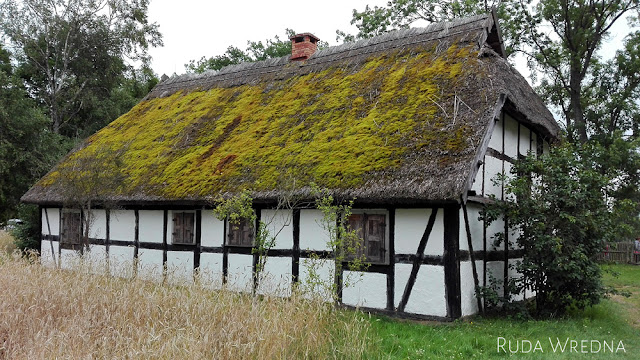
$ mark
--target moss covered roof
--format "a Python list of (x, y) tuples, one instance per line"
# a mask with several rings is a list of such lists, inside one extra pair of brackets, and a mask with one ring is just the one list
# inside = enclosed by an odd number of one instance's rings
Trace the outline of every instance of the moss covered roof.
[(287, 57), (228, 67), (218, 72), (174, 77), (160, 84), (141, 102), (128, 112), (89, 138), (43, 178), (23, 197), (23, 201), (38, 203), (62, 203), (73, 182), (91, 181), (101, 188), (95, 197), (130, 202), (207, 201), (246, 189), (253, 190), (255, 198), (274, 199), (283, 188), (306, 191), (312, 182), (339, 195), (374, 202), (410, 202), (458, 200), (465, 191), (465, 182), (474, 172), (474, 158), (500, 103), (500, 98), (506, 95), (514, 109), (532, 126), (551, 138), (559, 131), (551, 115), (521, 76), (487, 45), (486, 40), (494, 28), (491, 16), (479, 16), (455, 22), (396, 32), (372, 39), (319, 51), (306, 62), (289, 62)]

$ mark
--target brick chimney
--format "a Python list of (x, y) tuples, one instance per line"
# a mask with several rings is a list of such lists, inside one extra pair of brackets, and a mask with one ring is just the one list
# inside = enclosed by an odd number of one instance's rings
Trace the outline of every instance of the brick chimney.
[(310, 33), (300, 33), (302, 34), (297, 34), (289, 38), (292, 42), (292, 54), (289, 60), (296, 61), (301, 61), (306, 60), (310, 57), (316, 52), (317, 48), (317, 43), (320, 39)]

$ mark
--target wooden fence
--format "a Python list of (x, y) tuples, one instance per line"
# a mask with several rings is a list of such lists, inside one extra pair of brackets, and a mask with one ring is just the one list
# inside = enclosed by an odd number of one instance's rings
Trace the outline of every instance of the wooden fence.
[(604, 251), (598, 254), (597, 260), (600, 262), (606, 262), (627, 263), (640, 264), (640, 255), (634, 254), (634, 248), (635, 250), (634, 241), (628, 242), (621, 242), (607, 243), (606, 247)]

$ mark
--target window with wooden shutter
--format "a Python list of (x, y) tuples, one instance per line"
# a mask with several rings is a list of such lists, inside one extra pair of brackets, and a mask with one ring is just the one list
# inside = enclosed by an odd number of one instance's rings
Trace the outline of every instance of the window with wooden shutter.
[(173, 212), (173, 222), (172, 243), (177, 244), (195, 244), (195, 214), (192, 212)]
[(81, 213), (78, 211), (63, 211), (61, 220), (62, 224), (60, 242), (60, 248), (65, 249), (80, 250), (82, 242), (81, 241), (82, 237), (81, 227), (82, 229), (81, 218)]
[(353, 244), (346, 244), (356, 249), (355, 253), (346, 258), (351, 259), (364, 255), (367, 261), (371, 263), (386, 263), (387, 244), (386, 241), (386, 214), (373, 214), (363, 213), (361, 214), (352, 214), (348, 220), (350, 230), (355, 230), (361, 243), (354, 246)]
[(254, 233), (254, 226), (249, 219), (242, 218), (237, 221), (232, 222), (228, 220), (227, 229), (227, 245), (234, 246), (242, 246), (249, 247), (253, 246), (255, 234)]

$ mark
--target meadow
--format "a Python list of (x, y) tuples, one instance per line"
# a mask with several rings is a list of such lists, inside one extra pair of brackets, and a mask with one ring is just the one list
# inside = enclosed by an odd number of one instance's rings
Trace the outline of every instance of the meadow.
[[(87, 359), (92, 358), (171, 359), (417, 359), (516, 358), (520, 359), (575, 358), (631, 359), (640, 357), (640, 268), (629, 265), (604, 265), (620, 273), (619, 277), (605, 276), (606, 284), (631, 293), (631, 297), (614, 296), (584, 311), (574, 311), (562, 318), (547, 320), (520, 320), (501, 317), (476, 317), (445, 323), (402, 320), (339, 309), (321, 302), (295, 295), (290, 298), (255, 297), (223, 290), (213, 291), (197, 283), (185, 286), (157, 283), (135, 279), (96, 275), (90, 267), (80, 267), (73, 271), (48, 268), (39, 265), (37, 259), (12, 255), (11, 237), (0, 231), (0, 359)], [(601, 350), (596, 353), (570, 351), (570, 345), (563, 351), (553, 349), (549, 340), (563, 342), (567, 339), (614, 343), (614, 351)], [(518, 343), (520, 351), (510, 355), (509, 346), (500, 352), (499, 338), (510, 341), (512, 351)], [(542, 350), (523, 352), (522, 346), (527, 346), (527, 340), (534, 346), (539, 340)], [(621, 341), (625, 351), (618, 350)]]

